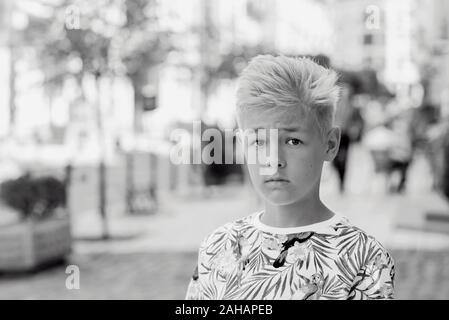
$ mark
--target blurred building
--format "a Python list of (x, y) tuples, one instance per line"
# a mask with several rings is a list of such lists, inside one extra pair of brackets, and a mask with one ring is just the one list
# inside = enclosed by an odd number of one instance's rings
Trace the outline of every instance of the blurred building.
[(438, 70), (432, 87), (434, 99), (444, 91), (444, 85), (447, 81), (447, 47), (449, 10), (447, 1), (441, 0), (408, 0), (396, 1), (374, 0), (328, 0), (328, 4), (333, 22), (335, 39), (333, 52), (331, 56), (334, 64), (342, 68), (355, 70), (367, 67), (377, 70), (379, 78), (384, 82), (400, 96), (409, 96), (420, 90), (419, 87), (423, 79), (423, 69), (426, 65), (434, 63), (438, 65)]
[(442, 0), (429, 0), (420, 2), (419, 10), (416, 11), (416, 17), (420, 22), (417, 32), (417, 46), (421, 48), (420, 62), (425, 68), (423, 71), (424, 83), (427, 87), (427, 98), (430, 103), (441, 105), (448, 116), (449, 114), (449, 2)]
[(224, 81), (210, 92), (204, 87), (210, 79), (205, 74), (205, 68), (216, 68), (221, 62), (225, 55), (234, 52), (238, 54), (240, 48), (262, 44), (266, 47), (273, 47), (276, 37), (274, 23), (276, 19), (273, 0), (247, 0), (243, 1), (203, 0), (182, 1), (173, 0), (160, 2), (160, 14), (164, 25), (175, 33), (175, 45), (181, 50), (170, 54), (159, 75), (159, 102), (157, 110), (153, 111), (148, 118), (147, 125), (160, 133), (167, 125), (179, 122), (188, 122), (201, 118), (210, 123), (223, 122), (224, 126), (231, 125), (234, 106), (234, 87), (232, 81)]
[(412, 39), (411, 28), (411, 0), (397, 1), (373, 0), (345, 0), (341, 1), (329, 1), (328, 3), (331, 9), (335, 40), (333, 53), (331, 57), (335, 65), (341, 68), (351, 70), (359, 70), (365, 68), (371, 68), (377, 71), (379, 76), (387, 83), (394, 85), (405, 82), (410, 83), (417, 83), (416, 68), (411, 59), (411, 43)]
[[(222, 0), (194, 0), (186, 2), (173, 0), (160, 2), (164, 24), (178, 34), (177, 43), (182, 49), (182, 53), (173, 53), (160, 73), (159, 92), (159, 106), (150, 116), (148, 120), (151, 128), (161, 127), (176, 120), (185, 122), (200, 118), (210, 123), (217, 123), (221, 126), (228, 127), (233, 125), (233, 113), (235, 106), (235, 78), (220, 79), (218, 85), (214, 84), (212, 91), (205, 94), (204, 81), (204, 66), (216, 67), (229, 54), (241, 55), (243, 50), (249, 50), (260, 47), (260, 53), (276, 52), (293, 55), (312, 54), (331, 54), (334, 49), (332, 45), (333, 32), (326, 1), (306, 0), (302, 1), (288, 0), (283, 1), (263, 0), (228, 1)], [(236, 62), (243, 66), (249, 61), (245, 60)]]
[(385, 15), (385, 0), (339, 0), (331, 0), (327, 2), (333, 27), (333, 50), (331, 56), (333, 63), (339, 67), (350, 70), (359, 70), (364, 67), (368, 66), (378, 70), (384, 70), (386, 63), (385, 48), (386, 44)]

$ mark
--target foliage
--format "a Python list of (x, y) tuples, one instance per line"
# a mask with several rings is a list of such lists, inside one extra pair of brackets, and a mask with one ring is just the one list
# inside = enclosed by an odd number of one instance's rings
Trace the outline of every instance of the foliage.
[(0, 186), (0, 198), (5, 204), (18, 211), (22, 216), (22, 218), (30, 218), (39, 219), (51, 217), (57, 207), (65, 207), (67, 198), (65, 184), (52, 176), (36, 177), (26, 174), (16, 179), (4, 181)]
[[(146, 81), (146, 74), (150, 68), (164, 61), (165, 57), (172, 48), (171, 44), (170, 33), (157, 27), (158, 19), (156, 13), (158, 3), (154, 0), (149, 1), (139, 0), (106, 0), (95, 2), (84, 0), (77, 1), (63, 0), (63, 1), (45, 4), (50, 13), (47, 17), (31, 16), (28, 27), (20, 33), (19, 42), (23, 45), (32, 48), (35, 52), (37, 67), (43, 71), (45, 75), (44, 85), (51, 89), (61, 87), (67, 78), (76, 78), (80, 84), (84, 75), (91, 74), (98, 78), (105, 75), (112, 76), (117, 75), (128, 76), (134, 86), (144, 86), (140, 83)], [(79, 23), (79, 28), (72, 28), (67, 25), (67, 9), (72, 5), (78, 6), (80, 12)]]

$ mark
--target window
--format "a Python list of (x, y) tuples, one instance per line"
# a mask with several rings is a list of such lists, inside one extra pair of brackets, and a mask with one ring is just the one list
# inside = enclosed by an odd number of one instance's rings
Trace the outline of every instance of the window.
[(374, 38), (373, 34), (364, 34), (363, 39), (363, 44), (366, 45), (372, 45), (374, 41), (373, 42)]

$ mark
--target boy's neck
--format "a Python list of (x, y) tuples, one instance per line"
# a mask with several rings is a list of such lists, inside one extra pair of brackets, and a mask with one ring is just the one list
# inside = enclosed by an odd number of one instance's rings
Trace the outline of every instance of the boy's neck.
[(265, 201), (265, 210), (261, 220), (264, 224), (274, 227), (285, 228), (305, 226), (327, 220), (335, 214), (331, 210), (324, 205), (319, 197), (319, 192), (316, 191), (305, 199), (289, 205), (273, 205)]

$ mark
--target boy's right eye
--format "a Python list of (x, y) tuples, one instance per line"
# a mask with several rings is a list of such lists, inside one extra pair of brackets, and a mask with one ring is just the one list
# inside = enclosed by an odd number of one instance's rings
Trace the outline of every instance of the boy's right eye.
[(265, 145), (265, 141), (256, 139), (254, 142), (255, 145), (259, 147), (263, 146)]

